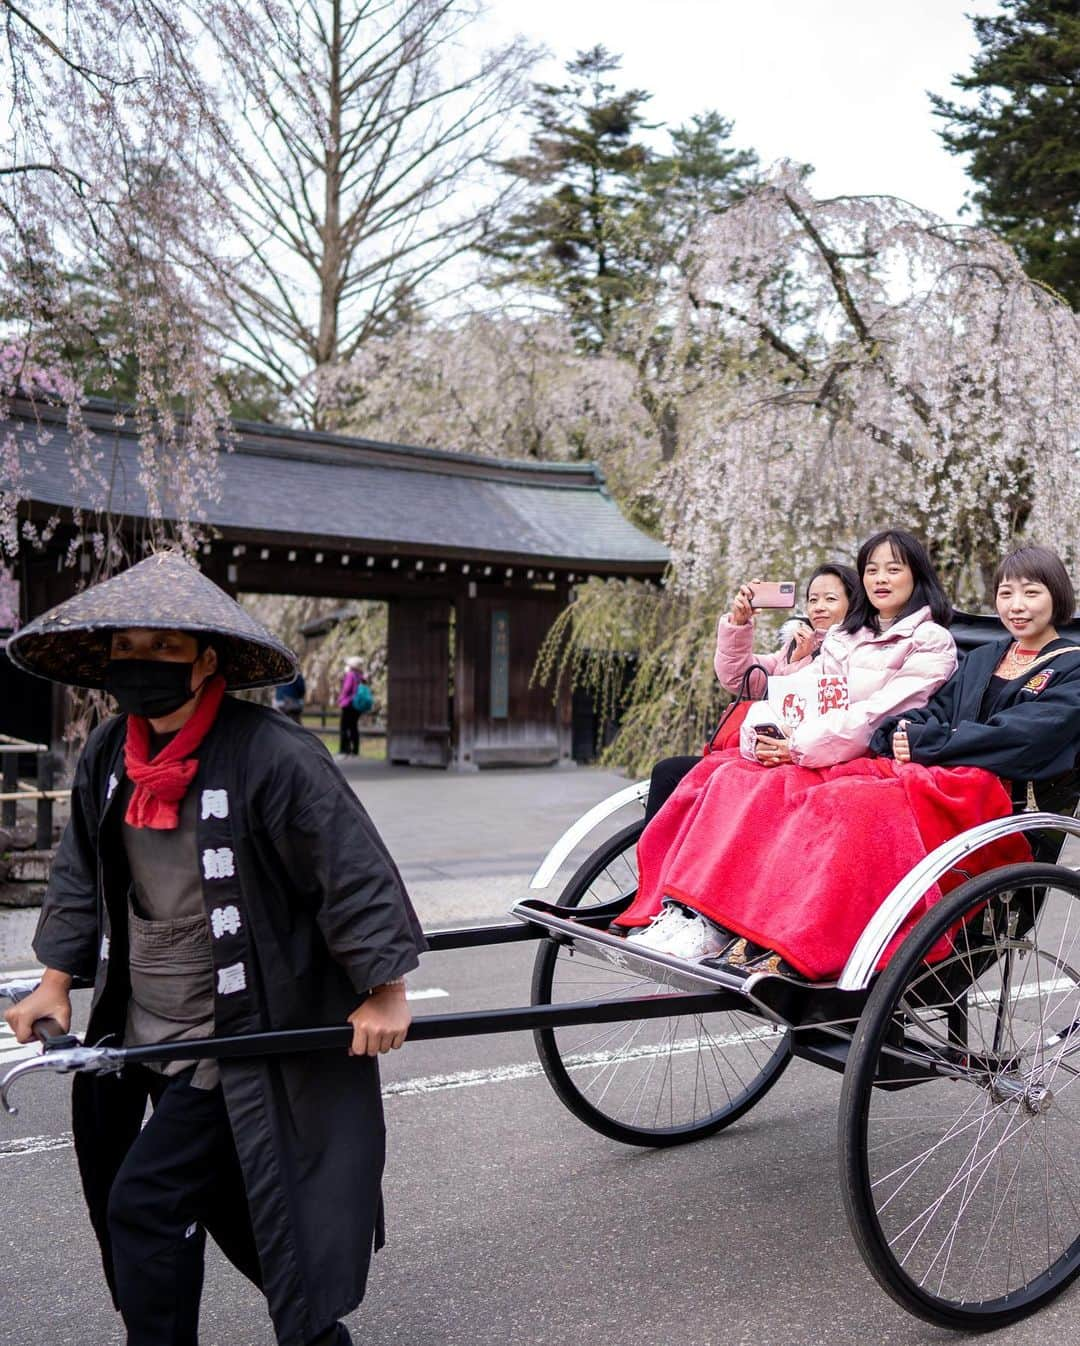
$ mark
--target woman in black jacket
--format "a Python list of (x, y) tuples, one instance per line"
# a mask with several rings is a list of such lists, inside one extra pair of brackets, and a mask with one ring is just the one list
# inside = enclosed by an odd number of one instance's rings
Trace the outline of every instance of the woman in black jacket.
[(872, 752), (925, 766), (979, 766), (1011, 782), (1052, 782), (1056, 788), (1038, 790), (1040, 805), (1054, 809), (1056, 799), (1075, 799), (1075, 777), (1080, 748), (1080, 645), (1058, 635), (1058, 627), (1072, 619), (1075, 608), (1074, 588), (1060, 558), (1048, 548), (1033, 546), (1015, 550), (1000, 563), (994, 579), (996, 611), (1010, 637), (977, 648), (967, 656), (958, 670), (923, 709), (910, 711), (881, 725), (870, 744)]

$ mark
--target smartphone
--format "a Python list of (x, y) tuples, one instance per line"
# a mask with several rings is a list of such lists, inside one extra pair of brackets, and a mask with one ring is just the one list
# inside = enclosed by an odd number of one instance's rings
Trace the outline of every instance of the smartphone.
[(752, 586), (752, 607), (762, 609), (785, 609), (794, 607), (796, 600), (796, 583), (792, 582), (762, 582)]
[(781, 740), (786, 737), (778, 726), (769, 723), (765, 723), (754, 726), (754, 730), (756, 735), (773, 739)]

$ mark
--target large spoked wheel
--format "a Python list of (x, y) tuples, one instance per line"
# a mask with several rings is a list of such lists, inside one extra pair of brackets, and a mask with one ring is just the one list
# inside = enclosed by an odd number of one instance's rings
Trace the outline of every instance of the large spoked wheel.
[(842, 1091), (840, 1121), (842, 1180), (849, 1221), (865, 1260), (883, 1287), (905, 1308), (939, 1325), (976, 1331), (999, 1327), (1033, 1312), (1065, 1288), (1080, 1269), (1080, 874), (1059, 866), (1021, 863), (970, 880), (931, 909), (902, 944), (873, 988), (853, 1040)]
[[(734, 1122), (771, 1088), (790, 1061), (789, 1034), (751, 1014), (735, 1010), (709, 1014), (535, 1031), (534, 1036), (543, 1069), (560, 1099), (577, 1118), (606, 1136), (625, 1143), (646, 1146), (669, 1146), (705, 1137)], [(671, 992), (669, 987), (545, 941), (536, 958), (531, 999), (537, 1004), (630, 997)], [(636, 844), (644, 825), (639, 821), (613, 836), (588, 858), (570, 880), (559, 899), (560, 905), (582, 908), (636, 893)]]

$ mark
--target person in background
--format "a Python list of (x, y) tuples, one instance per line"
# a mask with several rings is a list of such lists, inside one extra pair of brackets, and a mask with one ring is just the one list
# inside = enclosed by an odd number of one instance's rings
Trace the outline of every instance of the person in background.
[(298, 670), (295, 678), (289, 683), (275, 687), (273, 695), (273, 704), (275, 708), (298, 724), (302, 724), (302, 716), (306, 694), (306, 684), (302, 673)]
[(358, 656), (348, 656), (344, 662), (342, 683), (338, 699), (340, 719), (339, 758), (345, 758), (359, 755), (359, 723), (360, 713), (352, 703), (357, 689), (363, 679), (363, 660)]

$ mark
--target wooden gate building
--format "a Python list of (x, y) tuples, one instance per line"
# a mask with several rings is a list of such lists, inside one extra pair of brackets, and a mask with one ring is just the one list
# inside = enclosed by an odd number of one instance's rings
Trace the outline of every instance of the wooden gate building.
[[(251, 423), (236, 423), (234, 448), (220, 453), (220, 494), (198, 511), (206, 536), (199, 560), (205, 572), (228, 591), (385, 600), (389, 609), (387, 728), (390, 760), (468, 770), (488, 765), (569, 762), (571, 753), (569, 693), (553, 704), (551, 690), (529, 684), (539, 645), (577, 583), (591, 576), (636, 578), (658, 583), (667, 563), (666, 549), (622, 517), (594, 464), (502, 460)], [(136, 557), (148, 504), (138, 478), (138, 434), (112, 404), (91, 400), (84, 410), (100, 455), (92, 481), (74, 479), (69, 465), (67, 424), (63, 410), (15, 403), (15, 434), (24, 439), (24, 511), (36, 521), (56, 520), (43, 550), (24, 542), (18, 565), (21, 619), (26, 620), (72, 593), (89, 563), (66, 564), (69, 551), (87, 549), (95, 512), (119, 518)], [(6, 697), (0, 686), (0, 731), (25, 733), (35, 690), (25, 686)], [(167, 482), (161, 500), (166, 518), (171, 513)], [(58, 731), (59, 704), (54, 698), (52, 734)]]

